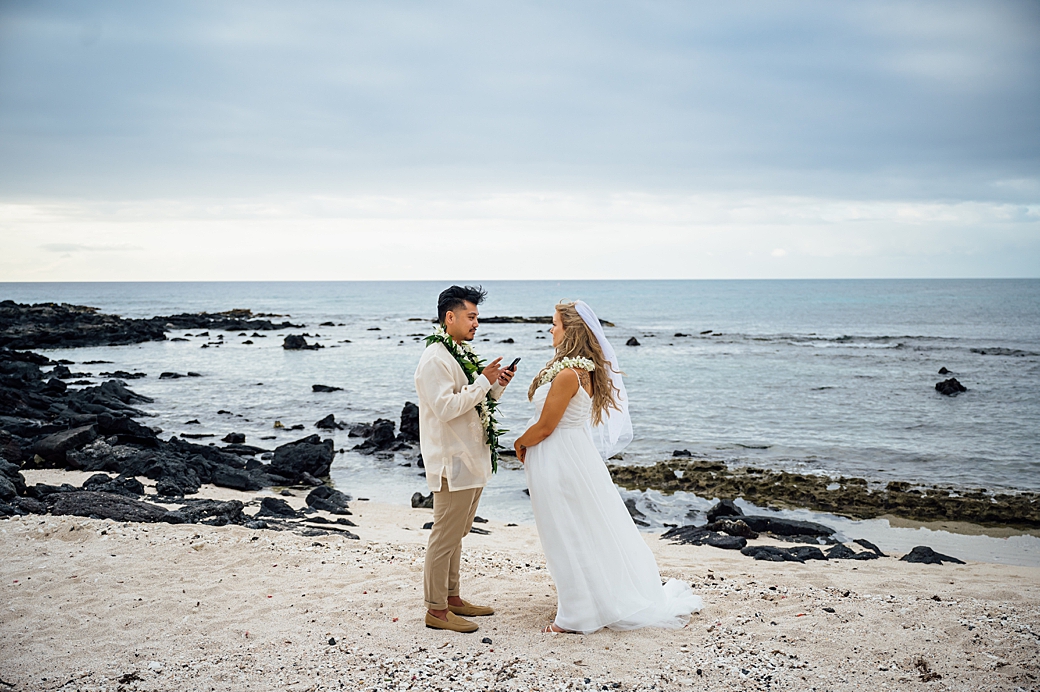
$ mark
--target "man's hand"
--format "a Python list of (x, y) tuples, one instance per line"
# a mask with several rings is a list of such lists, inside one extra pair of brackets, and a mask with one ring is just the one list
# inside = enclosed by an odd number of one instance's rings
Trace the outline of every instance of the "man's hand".
[(508, 385), (515, 374), (515, 369), (504, 368), (501, 372), (498, 379), (498, 384), (503, 387), (505, 387)]
[(481, 374), (487, 379), (489, 383), (494, 384), (498, 381), (501, 375), (504, 371), (501, 366), (502, 357), (499, 357), (487, 364), (484, 368)]

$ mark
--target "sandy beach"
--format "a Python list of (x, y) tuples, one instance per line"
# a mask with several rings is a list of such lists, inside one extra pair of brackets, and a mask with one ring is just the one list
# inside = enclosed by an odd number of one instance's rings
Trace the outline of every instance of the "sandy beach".
[[(474, 635), (460, 635), (426, 629), (422, 622), (421, 573), (430, 511), (356, 501), (350, 504), (360, 541), (334, 534), (315, 536), (231, 526), (140, 524), (57, 516), (17, 516), (0, 523), (3, 595), (0, 622), (0, 688), (16, 690), (372, 690), (420, 689), (529, 690), (572, 689), (675, 690), (1040, 689), (1040, 569), (981, 563), (942, 566), (904, 563), (894, 560), (760, 563), (730, 550), (672, 544), (646, 533), (664, 576), (689, 580), (707, 605), (683, 630), (602, 631), (592, 635), (542, 635), (538, 630), (554, 616), (555, 596), (533, 525), (481, 524), (490, 534), (468, 536), (463, 564), (464, 596), (497, 608)], [(27, 482), (80, 482), (89, 474), (57, 471), (28, 471)], [(265, 496), (206, 486), (202, 496), (249, 501)], [(286, 497), (297, 508), (303, 497)]]

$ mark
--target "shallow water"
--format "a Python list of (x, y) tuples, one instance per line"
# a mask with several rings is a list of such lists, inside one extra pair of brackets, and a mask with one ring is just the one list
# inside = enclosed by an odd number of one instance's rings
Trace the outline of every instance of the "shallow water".
[[(624, 463), (651, 463), (679, 449), (728, 462), (827, 474), (1000, 489), (1040, 490), (1040, 464), (1035, 451), (1040, 417), (1040, 287), (1039, 280), (885, 281), (760, 281), (484, 282), (490, 296), (481, 309), (483, 315), (549, 315), (556, 300), (583, 298), (616, 327), (608, 329), (626, 371), (636, 439), (624, 454)], [(209, 338), (169, 332), (189, 340), (47, 352), (50, 357), (75, 361), (108, 360), (111, 364), (72, 366), (73, 371), (142, 371), (150, 376), (130, 383), (132, 389), (157, 399), (149, 409), (166, 433), (214, 434), (213, 442), (231, 431), (246, 433), (248, 442), (268, 448), (316, 431), (312, 424), (330, 412), (347, 423), (398, 417), (404, 401), (415, 399), (412, 377), (430, 322), (440, 284), (426, 282), (346, 283), (0, 284), (0, 299), (81, 303), (128, 317), (241, 308), (288, 315), (326, 349), (293, 353), (280, 348), (284, 332), (267, 332), (248, 346), (237, 332), (224, 333), (224, 345), (200, 348)], [(475, 345), (484, 356), (522, 357), (517, 384), (507, 393), (500, 410), (511, 441), (530, 415), (525, 385), (550, 354), (543, 325), (482, 325)], [(402, 503), (426, 485), (407, 458), (377, 459), (348, 452), (338, 456), (333, 478), (355, 495)], [(530, 521), (521, 472), (503, 470), (485, 492), (481, 514), (508, 521)], [(1004, 562), (1030, 555), (1028, 564), (1040, 564), (1034, 538), (962, 537), (965, 549)], [(649, 515), (656, 527), (696, 505), (693, 497), (657, 498)], [(954, 399), (937, 394), (933, 384), (954, 375), (970, 390)], [(201, 372), (202, 378), (158, 380), (160, 371)], [(858, 522), (855, 537), (872, 537), (877, 522)], [(343, 392), (313, 394), (314, 382), (344, 387)], [(342, 432), (333, 435), (338, 449), (348, 449), (355, 441)], [(303, 431), (274, 430), (275, 421), (306, 426)], [(910, 529), (885, 529), (893, 542)], [(637, 348), (623, 345), (633, 335), (642, 343)], [(953, 375), (936, 374), (945, 365)]]

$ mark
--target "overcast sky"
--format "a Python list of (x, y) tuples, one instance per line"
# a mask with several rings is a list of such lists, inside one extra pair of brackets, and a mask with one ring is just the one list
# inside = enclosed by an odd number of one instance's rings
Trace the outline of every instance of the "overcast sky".
[(78, 2), (0, 2), (0, 281), (79, 280), (911, 277), (1040, 277), (1040, 2), (929, 3), (453, 2), (436, 3)]

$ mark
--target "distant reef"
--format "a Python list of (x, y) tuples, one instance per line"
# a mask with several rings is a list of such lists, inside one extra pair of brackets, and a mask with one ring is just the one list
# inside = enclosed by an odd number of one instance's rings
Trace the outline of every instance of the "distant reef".
[(95, 307), (52, 303), (20, 304), (10, 300), (0, 301), (0, 346), (12, 349), (42, 349), (131, 344), (166, 340), (165, 332), (174, 329), (255, 330), (273, 330), (303, 327), (286, 321), (275, 323), (265, 317), (279, 317), (275, 315), (254, 314), (249, 310), (238, 309), (217, 313), (204, 313), (158, 316), (146, 319), (130, 319), (102, 313)]
[(747, 467), (731, 468), (719, 462), (681, 458), (660, 462), (651, 466), (609, 466), (614, 483), (631, 490), (654, 489), (668, 494), (684, 490), (701, 497), (728, 500), (742, 498), (757, 505), (807, 509), (860, 519), (892, 515), (920, 522), (949, 521), (966, 522), (987, 526), (1008, 526), (1028, 530), (1040, 529), (1040, 494), (1028, 492), (1014, 493), (991, 493), (984, 489), (967, 490), (948, 487), (923, 486), (897, 481), (872, 488), (865, 478), (836, 478)]

